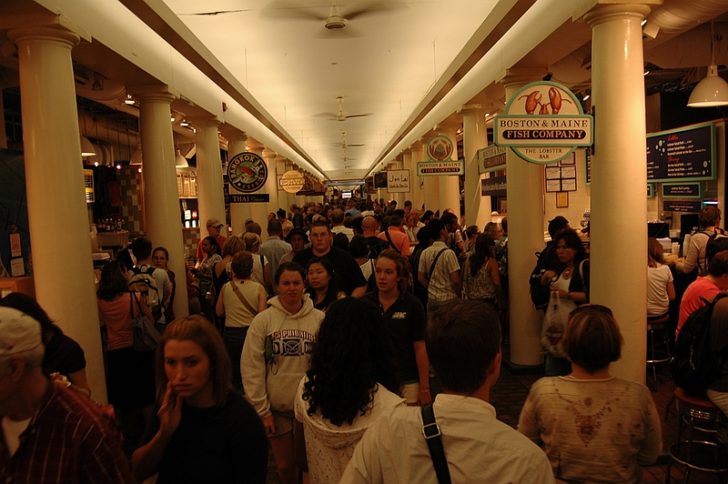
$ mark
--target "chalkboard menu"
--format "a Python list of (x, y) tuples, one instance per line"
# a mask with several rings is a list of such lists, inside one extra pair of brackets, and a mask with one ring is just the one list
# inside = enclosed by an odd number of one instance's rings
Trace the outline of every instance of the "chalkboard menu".
[(701, 125), (660, 132), (648, 135), (647, 140), (647, 179), (651, 181), (660, 182), (698, 180), (711, 180), (715, 178), (715, 157), (716, 153), (715, 140), (715, 126), (711, 123), (706, 123)]

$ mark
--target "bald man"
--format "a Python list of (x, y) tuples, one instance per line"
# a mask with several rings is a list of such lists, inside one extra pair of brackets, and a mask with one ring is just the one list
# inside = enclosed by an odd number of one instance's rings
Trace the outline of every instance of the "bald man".
[(375, 217), (371, 216), (366, 216), (362, 222), (362, 226), (363, 236), (365, 237), (369, 251), (368, 258), (375, 259), (380, 252), (388, 248), (390, 243), (377, 237), (379, 232), (379, 223)]

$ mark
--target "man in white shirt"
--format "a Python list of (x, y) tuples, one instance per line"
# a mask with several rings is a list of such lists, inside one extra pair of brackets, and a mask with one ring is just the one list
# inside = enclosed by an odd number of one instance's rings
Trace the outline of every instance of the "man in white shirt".
[(345, 226), (344, 223), (345, 216), (343, 210), (337, 208), (332, 211), (331, 217), (331, 221), (332, 225), (331, 230), (332, 234), (335, 235), (342, 233), (347, 236), (347, 237), (350, 242), (354, 234), (353, 229)]
[[(522, 434), (496, 419), (495, 410), (488, 402), (490, 390), (499, 377), (501, 361), (499, 317), (489, 306), (476, 301), (455, 300), (445, 304), (437, 311), (427, 330), (426, 341), (430, 361), (442, 382), (443, 392), (436, 397), (433, 408), (452, 482), (458, 483), (525, 482), (554, 483), (551, 467), (544, 452)], [(405, 483), (434, 484), (438, 482), (423, 430), (420, 408), (402, 407), (379, 419), (365, 434), (357, 446), (340, 483)]]
[(428, 229), (432, 235), (437, 237), (434, 243), (423, 251), (420, 258), (418, 270), (418, 280), (428, 291), (428, 298), (427, 309), (428, 315), (434, 312), (443, 303), (460, 297), (461, 289), (460, 266), (454, 251), (447, 247), (446, 241), (449, 234), (447, 227), (439, 220), (435, 219), (430, 222)]
[[(282, 257), (292, 251), (292, 246), (288, 243), (282, 240), (282, 233), (283, 229), (280, 220), (275, 219), (269, 221), (267, 227), (268, 239), (260, 245), (259, 253), (265, 257), (269, 263), (271, 278), (274, 276), (279, 266)], [(267, 287), (268, 294), (273, 294), (273, 287)]]

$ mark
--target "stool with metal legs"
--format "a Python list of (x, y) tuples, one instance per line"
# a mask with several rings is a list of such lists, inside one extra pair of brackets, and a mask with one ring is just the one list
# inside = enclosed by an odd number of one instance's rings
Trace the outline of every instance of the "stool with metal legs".
[(674, 393), (678, 408), (678, 430), (677, 441), (669, 450), (670, 459), (666, 471), (666, 483), (670, 482), (671, 466), (676, 463), (684, 466), (685, 470), (683, 482), (688, 483), (691, 471), (699, 471), (717, 476), (720, 482), (725, 482), (728, 477), (728, 446), (716, 439), (716, 434), (719, 427), (725, 424), (725, 418), (720, 410), (711, 401), (704, 397), (697, 397), (689, 395), (680, 388), (676, 388)]
[(658, 384), (656, 367), (658, 364), (669, 363), (671, 359), (669, 330), (667, 324), (669, 320), (669, 315), (667, 314), (662, 317), (653, 320), (647, 319), (647, 356), (646, 363), (648, 367), (652, 369), (652, 382), (651, 386), (648, 377), (648, 385), (653, 391), (657, 391), (657, 384)]

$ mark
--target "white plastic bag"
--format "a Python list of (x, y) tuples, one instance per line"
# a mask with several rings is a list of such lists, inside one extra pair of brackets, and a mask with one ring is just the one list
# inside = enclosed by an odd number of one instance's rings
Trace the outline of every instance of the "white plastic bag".
[(541, 343), (545, 350), (551, 355), (562, 358), (566, 357), (563, 347), (563, 337), (570, 311), (574, 309), (575, 305), (570, 301), (561, 301), (558, 291), (551, 291), (549, 302), (543, 321)]

